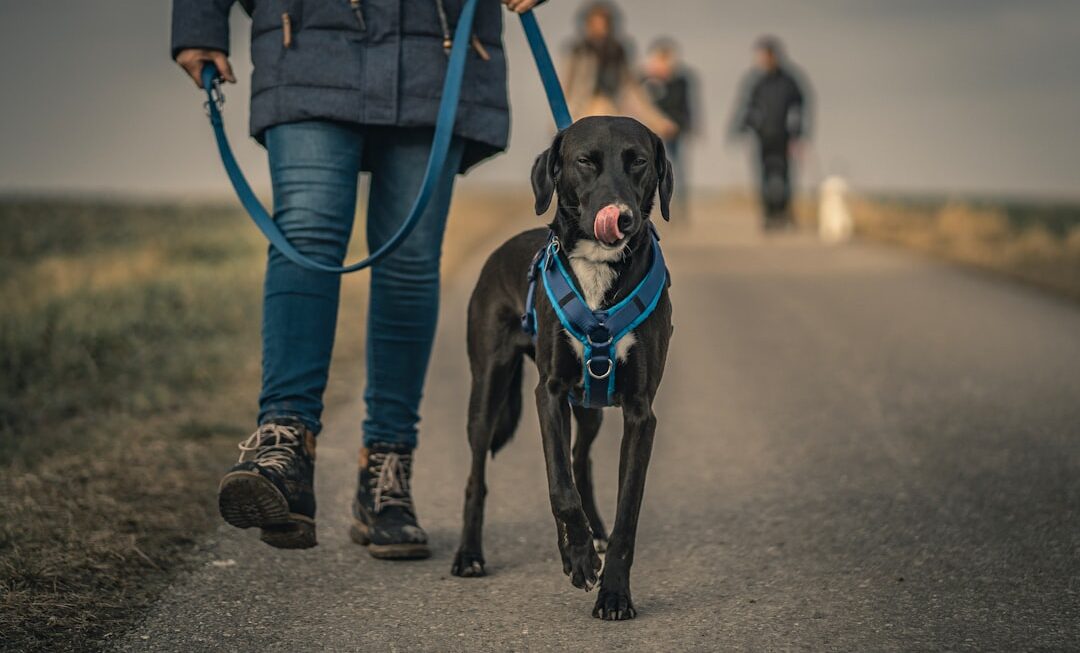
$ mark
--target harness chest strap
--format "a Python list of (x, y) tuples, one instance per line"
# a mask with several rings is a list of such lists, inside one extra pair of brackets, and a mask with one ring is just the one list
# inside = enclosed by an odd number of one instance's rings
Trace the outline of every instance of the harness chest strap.
[(653, 312), (667, 283), (667, 271), (655, 229), (650, 226), (652, 260), (647, 274), (629, 295), (614, 306), (607, 309), (593, 311), (587, 304), (559, 256), (559, 240), (552, 234), (546, 246), (535, 255), (529, 271), (529, 287), (522, 322), (523, 329), (536, 339), (535, 289), (538, 276), (542, 282), (546, 294), (562, 325), (568, 333), (583, 345), (582, 395), (579, 404), (589, 407), (612, 406), (614, 397), (617, 343)]

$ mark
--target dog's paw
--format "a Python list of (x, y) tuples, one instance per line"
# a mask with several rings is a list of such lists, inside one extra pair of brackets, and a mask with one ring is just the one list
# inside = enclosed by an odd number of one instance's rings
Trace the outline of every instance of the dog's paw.
[(557, 521), (557, 525), (558, 539), (557, 544), (564, 572), (567, 576), (571, 575), (572, 567), (571, 561), (569, 539), (565, 525), (561, 522)]
[(607, 537), (602, 535), (596, 536), (595, 534), (593, 540), (596, 551), (600, 554), (605, 554), (607, 550), (609, 542)]
[(634, 619), (637, 613), (632, 601), (629, 590), (619, 589), (620, 590), (606, 589), (601, 585), (592, 614), (596, 618), (613, 621)]
[(564, 565), (564, 571), (571, 578), (572, 586), (589, 591), (598, 583), (598, 573), (602, 566), (601, 560), (594, 547), (591, 537), (583, 546), (568, 546), (569, 565)]
[(485, 564), (482, 554), (460, 550), (456, 553), (451, 570), (452, 575), (460, 577), (481, 577), (486, 575)]

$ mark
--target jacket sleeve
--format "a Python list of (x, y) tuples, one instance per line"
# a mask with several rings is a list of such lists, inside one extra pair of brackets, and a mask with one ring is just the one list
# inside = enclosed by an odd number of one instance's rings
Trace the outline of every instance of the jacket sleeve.
[(171, 44), (171, 54), (174, 59), (181, 50), (189, 48), (202, 48), (218, 50), (229, 53), (229, 11), (236, 0), (173, 0)]
[(757, 76), (750, 72), (742, 80), (737, 94), (736, 101), (729, 124), (728, 137), (734, 137), (746, 132), (754, 130), (759, 125), (759, 109), (756, 105)]
[(798, 76), (792, 76), (792, 90), (788, 113), (788, 128), (790, 136), (797, 139), (809, 138), (811, 129), (809, 88), (804, 79)]
[(689, 135), (694, 131), (695, 127), (694, 103), (693, 92), (694, 81), (689, 72), (683, 71), (676, 80), (673, 86), (677, 100), (673, 103), (675, 107), (672, 118), (679, 126), (681, 135)]

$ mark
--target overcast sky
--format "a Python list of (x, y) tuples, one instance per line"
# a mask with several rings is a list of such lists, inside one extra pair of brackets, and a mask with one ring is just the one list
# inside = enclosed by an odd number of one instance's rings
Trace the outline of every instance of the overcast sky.
[[(627, 30), (640, 50), (659, 34), (678, 37), (702, 87), (706, 132), (694, 151), (692, 178), (696, 184), (728, 187), (750, 179), (745, 150), (724, 143), (724, 133), (739, 80), (749, 64), (751, 42), (763, 31), (779, 35), (812, 84), (817, 97), (815, 149), (802, 174), (810, 182), (825, 172), (840, 172), (864, 189), (925, 192), (964, 192), (1080, 198), (1080, 0), (744, 0), (622, 0)], [(111, 0), (40, 2), (0, 0), (0, 85), (5, 90), (0, 107), (0, 191), (98, 191), (145, 194), (220, 194), (227, 190), (196, 91), (168, 59), (168, 0)], [(529, 165), (550, 135), (551, 121), (518, 24), (508, 15), (506, 42), (511, 60), (511, 101), (514, 114), (511, 151), (470, 174), (466, 183), (526, 183)], [(246, 138), (246, 83), (229, 89), (228, 124), (242, 160), (257, 187), (266, 187), (265, 155)], [(579, 1), (551, 0), (537, 12), (550, 42), (557, 50), (570, 36)], [(242, 78), (250, 73), (245, 19), (237, 8), (233, 17), (234, 66)]]

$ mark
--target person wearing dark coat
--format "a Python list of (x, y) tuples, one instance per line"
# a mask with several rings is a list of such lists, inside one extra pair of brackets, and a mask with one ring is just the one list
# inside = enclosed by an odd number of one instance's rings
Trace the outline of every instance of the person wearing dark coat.
[(751, 132), (758, 142), (760, 195), (766, 229), (784, 227), (793, 224), (790, 206), (791, 194), (791, 156), (809, 133), (808, 104), (803, 87), (792, 67), (783, 60), (783, 51), (780, 42), (773, 37), (762, 37), (755, 46), (756, 68), (743, 83), (744, 92), (733, 123), (733, 131), (737, 133)]
[(685, 215), (687, 211), (687, 178), (685, 160), (685, 145), (692, 138), (696, 125), (696, 82), (693, 73), (681, 62), (678, 45), (673, 39), (665, 37), (656, 40), (650, 47), (642, 68), (641, 83), (655, 107), (673, 122), (676, 129), (664, 139), (666, 152), (674, 167), (676, 188), (675, 196), (679, 199), (681, 212)]
[[(389, 239), (406, 217), (423, 179), (448, 60), (447, 52), (465, 0), (240, 0), (251, 15), (252, 91), (250, 101), (250, 134), (268, 150), (275, 221), (299, 252), (326, 265), (342, 265), (353, 224), (359, 172), (371, 172), (366, 229), (368, 247), (373, 251)], [(509, 128), (506, 61), (502, 40), (503, 17), (500, 2), (516, 13), (531, 9), (538, 0), (479, 0), (448, 163), (419, 225), (397, 250), (371, 269), (367, 338), (366, 414), (351, 535), (377, 558), (412, 558), (429, 556), (426, 534), (418, 523), (410, 489), (412, 453), (417, 443), (418, 411), (438, 315), (440, 252), (455, 176), (506, 148)], [(315, 546), (314, 455), (337, 320), (341, 276), (299, 267), (271, 246), (265, 276), (262, 332), (263, 366), (257, 430), (240, 445), (241, 457), (218, 487), (221, 515), (233, 526), (261, 528), (263, 542), (286, 549)], [(229, 62), (229, 15), (235, 0), (173, 0), (171, 55), (198, 85), (203, 65), (213, 65), (226, 82), (236, 81)]]

